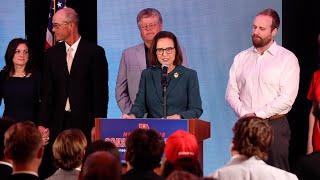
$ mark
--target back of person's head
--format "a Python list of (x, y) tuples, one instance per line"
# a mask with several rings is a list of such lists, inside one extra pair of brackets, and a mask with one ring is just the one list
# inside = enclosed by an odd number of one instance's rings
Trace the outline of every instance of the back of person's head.
[(199, 148), (196, 137), (192, 134), (183, 130), (178, 130), (169, 136), (166, 142), (165, 149), (165, 154), (166, 160), (164, 164), (164, 168), (162, 174), (162, 176), (167, 177), (175, 170), (181, 170), (186, 171), (195, 175), (202, 178), (203, 174), (202, 169), (200, 163), (198, 159), (199, 155)]
[(24, 121), (11, 125), (10, 128), (6, 131), (5, 136), (4, 142), (5, 148), (5, 155), (12, 159), (14, 164), (27, 164), (36, 159), (41, 160), (43, 152), (43, 144), (41, 135), (34, 123), (30, 121)]
[(163, 168), (162, 175), (164, 177), (168, 177), (172, 172), (177, 170), (182, 171), (184, 171), (192, 174), (198, 177), (202, 177), (203, 175), (203, 171), (201, 167), (200, 161), (198, 159), (190, 158), (180, 158), (175, 161), (176, 162), (165, 161)]
[(103, 180), (107, 179), (114, 180), (120, 180), (121, 176), (120, 163), (117, 158), (113, 157), (115, 156), (110, 153), (105, 151), (98, 151), (89, 155), (86, 160), (83, 166), (79, 176), (79, 180)]
[(173, 163), (177, 160), (181, 158), (185, 158), (198, 159), (199, 155), (199, 148), (196, 137), (192, 134), (183, 130), (178, 130), (169, 136), (166, 142), (165, 149), (165, 154), (166, 160), (171, 162)]
[(200, 180), (200, 178), (199, 177), (192, 174), (188, 172), (180, 170), (176, 170), (174, 171), (170, 174), (171, 175), (167, 177), (167, 180)]
[(83, 162), (84, 162), (89, 155), (95, 152), (100, 151), (105, 151), (111, 153), (113, 155), (120, 161), (120, 157), (119, 152), (117, 148), (112, 142), (106, 141), (100, 139), (95, 141), (88, 146), (87, 147), (85, 153), (85, 157), (84, 155)]
[(0, 118), (0, 161), (3, 160), (4, 160), (4, 135), (7, 130), (14, 122), (14, 121), (9, 120)]
[(127, 149), (125, 157), (127, 162), (135, 169), (150, 170), (152, 170), (160, 165), (160, 162), (163, 154), (164, 148), (164, 141), (160, 134), (154, 130), (152, 129), (136, 129), (129, 135), (126, 141), (126, 147)]
[(270, 147), (273, 140), (273, 128), (269, 125), (267, 121), (257, 117), (245, 117), (247, 118), (242, 118), (237, 121), (233, 128), (234, 136), (232, 140), (233, 145), (232, 150), (238, 151), (239, 153), (248, 157), (255, 156), (263, 160), (267, 159), (269, 147)]
[(81, 165), (87, 143), (87, 139), (83, 133), (80, 129), (69, 129), (62, 131), (56, 138), (52, 147), (53, 154), (56, 165), (60, 168), (64, 170), (71, 170), (76, 168), (80, 166)]

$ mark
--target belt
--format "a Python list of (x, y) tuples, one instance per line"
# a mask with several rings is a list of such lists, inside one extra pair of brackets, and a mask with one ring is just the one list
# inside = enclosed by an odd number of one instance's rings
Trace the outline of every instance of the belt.
[(285, 114), (277, 114), (272, 116), (266, 119), (270, 120), (274, 120), (283, 118), (287, 115)]

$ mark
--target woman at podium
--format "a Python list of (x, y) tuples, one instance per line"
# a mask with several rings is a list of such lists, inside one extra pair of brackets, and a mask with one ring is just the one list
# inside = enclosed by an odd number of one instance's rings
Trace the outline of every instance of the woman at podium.
[(183, 60), (180, 47), (176, 37), (172, 32), (162, 31), (155, 36), (150, 49), (150, 54), (152, 67), (143, 70), (136, 99), (129, 113), (122, 116), (124, 118), (139, 118), (144, 117), (153, 118), (182, 119), (199, 118), (203, 112), (201, 102), (198, 79), (196, 71), (185, 67), (181, 65)]

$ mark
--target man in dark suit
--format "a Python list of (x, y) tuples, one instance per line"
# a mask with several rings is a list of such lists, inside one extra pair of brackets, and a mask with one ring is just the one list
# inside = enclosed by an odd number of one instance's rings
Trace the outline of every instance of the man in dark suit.
[(43, 86), (43, 95), (40, 115), (44, 125), (49, 128), (51, 138), (55, 138), (61, 131), (71, 128), (78, 128), (82, 130), (89, 140), (91, 130), (94, 125), (94, 118), (99, 117), (106, 117), (107, 113), (108, 91), (108, 67), (104, 49), (97, 45), (86, 41), (82, 39), (78, 31), (78, 14), (71, 8), (63, 8), (56, 13), (53, 17), (53, 30), (56, 40), (60, 42), (48, 50), (46, 56), (46, 60), (44, 69)]
[(15, 124), (10, 127), (6, 132), (4, 142), (5, 148), (4, 152), (6, 157), (12, 158), (13, 166), (13, 172), (10, 179), (17, 180), (34, 180), (38, 179), (38, 169), (41, 162), (44, 149), (42, 138), (40, 133), (34, 123), (30, 121), (24, 121)]
[(52, 142), (59, 133), (66, 129), (75, 128), (81, 129), (84, 133), (90, 142), (90, 137), (94, 124), (94, 118), (107, 116), (108, 90), (108, 66), (105, 54), (104, 49), (97, 45), (86, 41), (81, 38), (78, 29), (79, 20), (78, 15), (72, 8), (63, 8), (55, 13), (52, 23), (55, 39), (59, 42), (53, 47), (47, 50), (44, 66), (42, 98), (40, 110), (40, 119), (45, 127), (49, 129), (50, 139), (49, 144), (46, 149), (45, 157), (40, 172), (42, 177), (47, 177), (56, 170), (52, 167), (52, 155), (51, 148)]

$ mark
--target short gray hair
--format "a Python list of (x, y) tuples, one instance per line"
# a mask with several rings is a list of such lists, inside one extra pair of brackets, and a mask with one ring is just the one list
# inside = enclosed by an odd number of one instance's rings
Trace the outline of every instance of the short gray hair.
[(163, 21), (162, 18), (161, 14), (157, 9), (153, 8), (147, 8), (142, 10), (138, 13), (137, 18), (137, 23), (139, 26), (139, 22), (140, 22), (142, 18), (154, 16), (157, 16), (159, 20), (159, 22), (161, 25)]
[(67, 7), (64, 8), (59, 11), (63, 11), (64, 15), (65, 18), (67, 22), (73, 22), (77, 24), (79, 23), (79, 18), (78, 14), (74, 9)]

